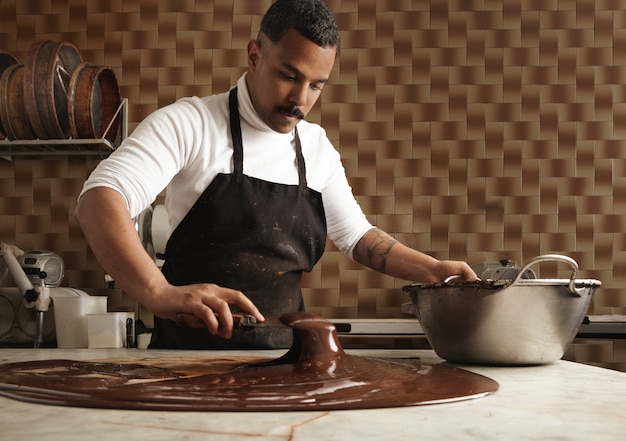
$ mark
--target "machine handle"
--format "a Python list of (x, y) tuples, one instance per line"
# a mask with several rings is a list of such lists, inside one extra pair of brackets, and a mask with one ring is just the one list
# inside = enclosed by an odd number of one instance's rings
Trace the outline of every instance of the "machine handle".
[(34, 291), (34, 287), (23, 270), (16, 258), (16, 254), (20, 257), (24, 252), (15, 246), (10, 246), (4, 243), (0, 243), (0, 255), (3, 259), (9, 271), (20, 291), (23, 295), (30, 291)]

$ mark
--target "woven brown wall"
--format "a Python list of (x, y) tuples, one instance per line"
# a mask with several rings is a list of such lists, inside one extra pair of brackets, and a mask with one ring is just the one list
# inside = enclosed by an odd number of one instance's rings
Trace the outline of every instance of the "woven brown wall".
[[(471, 263), (508, 258), (521, 263), (541, 253), (560, 252), (574, 257), (582, 267), (578, 277), (600, 279), (603, 283), (594, 300), (593, 313), (626, 313), (626, 144), (626, 88), (626, 12), (620, 2), (587, 0), (499, 0), (474, 2), (434, 0), (333, 0), (328, 2), (336, 13), (342, 32), (342, 50), (330, 82), (309, 119), (323, 124), (342, 155), (355, 194), (373, 222), (406, 243), (440, 258), (464, 259)], [(245, 44), (256, 32), (269, 0), (159, 1), (119, 0), (27, 2), (19, 0), (3, 0), (0, 4), (0, 49), (9, 50), (21, 60), (33, 40), (72, 41), (87, 61), (111, 66), (116, 72), (123, 96), (129, 99), (130, 130), (150, 112), (185, 95), (224, 92), (245, 69)], [(63, 255), (68, 269), (65, 284), (88, 290), (103, 289), (102, 271), (94, 260), (72, 218), (75, 197), (96, 160), (73, 158), (0, 160), (0, 240), (25, 248), (49, 248)], [(406, 301), (399, 288), (407, 281), (394, 280), (362, 269), (330, 247), (322, 261), (304, 280), (308, 308), (327, 317), (401, 317), (399, 305)], [(564, 266), (542, 265), (542, 275), (566, 277), (570, 274)]]

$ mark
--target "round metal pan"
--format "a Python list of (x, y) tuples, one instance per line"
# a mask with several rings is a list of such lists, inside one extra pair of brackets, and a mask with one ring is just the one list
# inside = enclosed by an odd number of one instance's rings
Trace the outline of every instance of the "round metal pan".
[(47, 40), (34, 42), (27, 53), (24, 64), (25, 68), (24, 83), (24, 101), (30, 122), (37, 137), (41, 139), (59, 139), (69, 137), (68, 97), (70, 80), (74, 70), (82, 61), (79, 51), (69, 42), (55, 42)]
[(105, 138), (112, 142), (117, 135), (120, 121), (118, 110), (121, 100), (118, 84), (114, 72), (110, 67), (81, 63), (75, 70), (69, 83), (68, 110), (71, 137), (82, 139)]
[(5, 69), (0, 78), (0, 120), (6, 136), (9, 140), (28, 139), (33, 139), (33, 134), (24, 105), (23, 94), (23, 88), (24, 66), (19, 64), (13, 64)]
[[(0, 78), (2, 74), (9, 66), (14, 65), (19, 63), (17, 59), (10, 53), (5, 51), (0, 51)], [(6, 136), (6, 132), (3, 127), (1, 117), (0, 120), (0, 139), (4, 139)]]

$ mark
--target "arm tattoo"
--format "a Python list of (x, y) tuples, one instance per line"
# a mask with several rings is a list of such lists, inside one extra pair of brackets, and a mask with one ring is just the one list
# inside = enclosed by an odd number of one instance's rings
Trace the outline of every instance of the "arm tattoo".
[(364, 235), (355, 247), (353, 255), (356, 261), (372, 269), (382, 273), (386, 273), (387, 257), (391, 250), (398, 242), (389, 235), (378, 229), (374, 229)]

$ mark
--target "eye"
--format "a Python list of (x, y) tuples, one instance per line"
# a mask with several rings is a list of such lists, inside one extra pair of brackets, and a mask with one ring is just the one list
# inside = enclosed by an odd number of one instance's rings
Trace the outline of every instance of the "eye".
[(297, 81), (297, 77), (296, 76), (286, 72), (281, 72), (282, 75), (286, 80), (291, 81)]
[(323, 83), (311, 83), (310, 88), (316, 91), (321, 91), (323, 87)]

